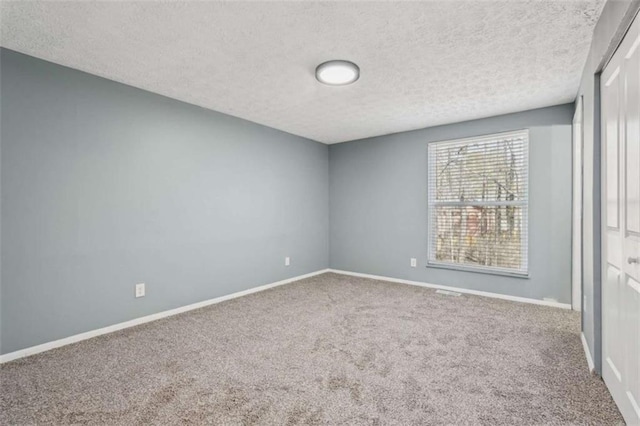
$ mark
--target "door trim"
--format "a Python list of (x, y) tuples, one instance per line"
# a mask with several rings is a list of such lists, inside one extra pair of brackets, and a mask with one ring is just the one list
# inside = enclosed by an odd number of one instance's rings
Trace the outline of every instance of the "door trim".
[(576, 311), (581, 311), (584, 309), (582, 300), (583, 288), (582, 276), (583, 260), (583, 244), (582, 240), (583, 222), (583, 198), (584, 176), (584, 130), (583, 121), (584, 115), (583, 96), (579, 96), (577, 101), (575, 114), (574, 114), (572, 130), (572, 146), (573, 158), (572, 179), (573, 183), (572, 188), (572, 293), (572, 309)]

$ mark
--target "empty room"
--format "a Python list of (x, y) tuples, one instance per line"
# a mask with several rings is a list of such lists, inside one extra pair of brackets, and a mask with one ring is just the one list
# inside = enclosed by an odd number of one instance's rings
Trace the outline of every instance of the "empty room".
[(640, 425), (640, 0), (215, 1), (0, 1), (0, 425)]

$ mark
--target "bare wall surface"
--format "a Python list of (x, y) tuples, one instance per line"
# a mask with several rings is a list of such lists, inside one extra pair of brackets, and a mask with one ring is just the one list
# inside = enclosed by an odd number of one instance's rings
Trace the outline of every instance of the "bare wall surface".
[[(1, 108), (2, 354), (127, 320), (322, 269), (328, 267), (328, 149), (326, 145), (170, 99), (3, 49), (1, 53)], [(134, 299), (134, 284), (146, 282), (147, 297)], [(284, 256), (291, 256), (291, 267), (284, 267)]]
[(583, 150), (584, 154), (583, 183), (583, 290), (582, 328), (597, 371), (601, 372), (601, 297), (600, 200), (600, 141), (599, 74), (605, 63), (614, 51), (640, 6), (640, 0), (609, 0), (605, 5), (595, 29), (590, 51), (583, 74), (578, 96), (582, 96), (584, 112), (583, 121)]
[[(564, 303), (571, 303), (571, 128), (574, 104), (569, 104), (525, 112), (333, 145), (329, 146), (330, 168), (330, 266), (335, 269), (365, 273), (537, 299), (551, 298)], [(529, 279), (509, 277), (426, 267), (427, 249), (427, 142), (488, 134), (525, 128), (530, 129), (530, 142)], [(409, 267), (411, 257), (418, 258), (418, 268)]]

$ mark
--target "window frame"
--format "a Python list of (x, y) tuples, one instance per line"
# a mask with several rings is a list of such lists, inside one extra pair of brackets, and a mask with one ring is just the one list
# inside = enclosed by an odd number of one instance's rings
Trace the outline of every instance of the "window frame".
[[(427, 143), (427, 238), (427, 268), (436, 268), (513, 277), (526, 279), (530, 278), (529, 226), (530, 188), (530, 146), (529, 128), (455, 139), (431, 141)], [(439, 203), (435, 202), (435, 195), (431, 193), (431, 183), (435, 176), (435, 170), (431, 169), (429, 162), (431, 158), (431, 147), (437, 145), (451, 145), (465, 143), (475, 143), (513, 137), (524, 137), (525, 141), (523, 155), (527, 186), (526, 195), (526, 201), (504, 202), (489, 201), (484, 203), (472, 202), (451, 202), (447, 201)], [(526, 236), (521, 243), (521, 250), (526, 254), (524, 271), (520, 271), (509, 268), (504, 268), (492, 266), (469, 265), (432, 260), (433, 250), (434, 226), (432, 213), (438, 205), (469, 206), (486, 205), (513, 205), (523, 207), (523, 222), (526, 226)], [(436, 189), (435, 183), (432, 188)]]

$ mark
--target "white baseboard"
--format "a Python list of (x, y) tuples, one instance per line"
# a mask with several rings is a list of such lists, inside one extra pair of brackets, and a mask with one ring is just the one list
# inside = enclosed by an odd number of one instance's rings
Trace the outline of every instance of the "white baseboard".
[[(331, 269), (324, 269), (246, 290), (161, 312), (75, 335), (5, 354), (0, 356), (0, 364), (22, 358), (95, 337), (182, 313), (265, 290), (328, 272), (359, 277), (405, 284), (429, 288), (446, 290), (525, 303), (535, 304), (566, 309), (571, 309), (571, 305), (562, 303), (527, 298), (480, 291), (395, 278)], [(593, 362), (583, 334), (582, 339), (590, 369), (593, 372)]]
[(584, 333), (581, 332), (581, 335), (580, 335), (586, 358), (589, 370), (592, 374), (595, 370), (595, 367), (593, 359), (587, 342)]
[(127, 328), (132, 327), (178, 314), (251, 294), (318, 275), (328, 272), (329, 270), (325, 269), (279, 281), (250, 289), (215, 298), (146, 316), (94, 330), (78, 334), (57, 340), (5, 354), (0, 356), (0, 364), (29, 356), (74, 343)]
[(528, 298), (474, 290), (456, 287), (440, 285), (408, 280), (388, 277), (354, 272), (333, 269), (329, 269), (329, 272), (345, 275), (380, 280), (429, 288), (438, 289), (487, 297), (519, 302), (553, 307), (571, 310), (571, 304), (562, 303), (551, 301), (534, 299)]

